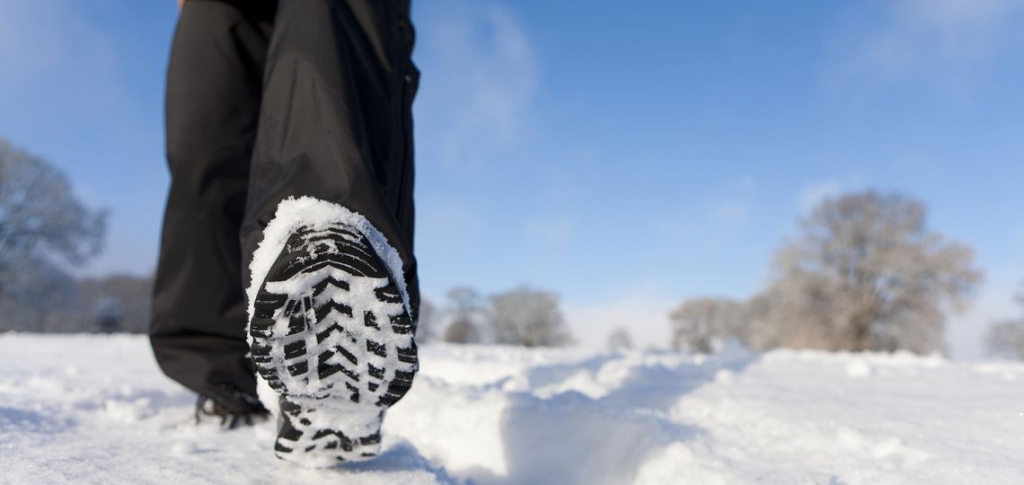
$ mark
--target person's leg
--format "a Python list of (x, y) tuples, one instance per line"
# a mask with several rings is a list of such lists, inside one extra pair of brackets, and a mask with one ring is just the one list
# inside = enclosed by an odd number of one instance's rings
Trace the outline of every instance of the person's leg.
[(279, 457), (315, 466), (369, 458), (380, 452), (380, 423), (385, 411), (408, 391), (417, 367), (414, 318), (418, 307), (418, 289), (413, 244), (411, 105), (419, 75), (410, 61), (413, 39), (408, 0), (281, 0), (268, 56), (263, 100), (242, 238), (248, 266), (251, 351), (261, 380), (259, 397), (282, 418), (275, 448)]
[(249, 183), (249, 169), (256, 135), (266, 54), (271, 31), (272, 9), (242, 11), (227, 2), (192, 0), (186, 1), (175, 35), (168, 74), (166, 101), (167, 153), (171, 179), (154, 290), (150, 337), (157, 361), (166, 375), (237, 414), (260, 408), (255, 396), (255, 379), (245, 340), (246, 323), (241, 250), (238, 237)]
[(273, 217), (281, 201), (289, 197), (308, 196), (337, 204), (366, 217), (399, 252), (413, 308), (417, 308), (419, 297), (415, 259), (413, 255), (414, 208), (413, 203), (413, 156), (411, 107), (420, 75), (411, 61), (413, 37), (408, 0), (283, 0), (280, 4), (267, 62), (266, 84), (242, 237), (247, 262), (263, 238), (263, 230)]

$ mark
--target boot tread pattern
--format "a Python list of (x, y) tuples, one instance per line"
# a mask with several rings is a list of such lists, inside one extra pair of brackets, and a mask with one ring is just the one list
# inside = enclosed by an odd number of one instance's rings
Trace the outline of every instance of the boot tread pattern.
[(325, 230), (300, 229), (289, 239), (257, 295), (250, 327), (252, 357), (258, 372), (281, 397), (281, 428), (275, 449), (280, 456), (298, 451), (334, 453), (338, 460), (359, 460), (375, 454), (380, 442), (379, 429), (364, 436), (347, 436), (342, 430), (317, 428), (314, 416), (328, 411), (298, 404), (321, 401), (343, 401), (366, 408), (364, 412), (381, 412), (401, 399), (409, 389), (418, 366), (413, 323), (393, 278), (366, 239), (354, 229), (342, 226)]

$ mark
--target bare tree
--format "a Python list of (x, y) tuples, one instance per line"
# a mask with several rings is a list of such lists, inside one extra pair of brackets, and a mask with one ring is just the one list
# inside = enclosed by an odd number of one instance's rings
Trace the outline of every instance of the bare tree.
[(559, 308), (557, 298), (553, 293), (533, 290), (523, 287), (491, 297), (490, 325), (497, 343), (519, 345), (530, 347), (539, 346), (555, 346), (569, 344), (572, 339)]
[(454, 319), (446, 329), (442, 339), (446, 342), (463, 344), (472, 343), (477, 343), (481, 342), (481, 337), (479, 333), (478, 327), (468, 320), (462, 319)]
[(974, 267), (971, 249), (927, 229), (925, 206), (899, 194), (881, 194), (872, 190), (823, 201), (810, 216), (800, 222), (801, 236), (780, 250), (776, 257), (776, 279), (769, 291), (773, 299), (770, 317), (776, 328), (777, 343), (785, 346), (853, 351), (905, 349), (919, 353), (942, 350), (946, 310), (960, 311), (982, 278), (981, 272)]
[(449, 291), (447, 295), (448, 303), (448, 313), (452, 316), (451, 321), (447, 327), (443, 336), (444, 341), (454, 343), (477, 343), (481, 341), (479, 326), (485, 312), (483, 299), (477, 291), (468, 287), (458, 287)]
[(782, 338), (780, 325), (778, 323), (781, 319), (775, 318), (781, 299), (774, 290), (770, 289), (756, 295), (747, 301), (740, 304), (739, 316), (734, 331), (734, 337), (747, 348), (756, 351), (764, 351), (781, 346)]
[[(986, 346), (989, 354), (994, 357), (1024, 360), (1024, 316), (1018, 318), (995, 323), (989, 330), (986, 336)], [(1024, 307), (1024, 293), (1021, 293), (1017, 299), (1023, 309)]]
[(634, 348), (633, 340), (629, 332), (624, 327), (616, 327), (608, 336), (608, 341), (606, 346), (609, 351), (613, 351), (630, 350)]
[(699, 298), (685, 301), (682, 305), (670, 314), (670, 318), (672, 325), (672, 347), (677, 350), (684, 349), (696, 352), (708, 353), (714, 351), (723, 339), (732, 337), (739, 338), (739, 323), (742, 309), (742, 305), (734, 301), (711, 298)]
[(989, 354), (994, 357), (1024, 360), (1024, 320), (1018, 319), (998, 322), (991, 327), (986, 335), (986, 346)]

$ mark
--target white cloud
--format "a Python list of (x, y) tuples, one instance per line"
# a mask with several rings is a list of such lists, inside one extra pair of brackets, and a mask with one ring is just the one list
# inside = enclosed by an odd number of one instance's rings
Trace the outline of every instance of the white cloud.
[(511, 9), (497, 2), (472, 2), (468, 0), (445, 0), (432, 5), (432, 14), (419, 19), (419, 36), (416, 58), (424, 72), (417, 108), (417, 124), (423, 135), (417, 138), (426, 156), (420, 159), (438, 159), (448, 166), (479, 163), (516, 140), (522, 135), (527, 125), (539, 84), (539, 62), (528, 35)]
[[(855, 21), (840, 30), (835, 41), (830, 75), (841, 84), (873, 84), (897, 82), (920, 78), (932, 81), (961, 82), (961, 78), (970, 74), (970, 68), (991, 60), (1015, 33), (1017, 16), (1024, 11), (1024, 3), (1016, 0), (895, 0), (878, 4), (854, 4)], [(871, 10), (877, 7), (882, 11)]]

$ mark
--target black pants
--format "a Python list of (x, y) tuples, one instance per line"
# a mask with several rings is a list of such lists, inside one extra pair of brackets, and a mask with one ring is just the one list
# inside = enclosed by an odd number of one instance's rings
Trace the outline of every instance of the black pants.
[(401, 255), (414, 313), (418, 307), (418, 288), (413, 246), (413, 181), (411, 105), (418, 82), (418, 72), (410, 61), (413, 39), (408, 0), (191, 0), (185, 3), (174, 38), (168, 76), (166, 107), (167, 152), (171, 179), (155, 285), (150, 335), (157, 362), (167, 375), (191, 389), (216, 400), (234, 411), (251, 409), (256, 383), (245, 340), (246, 310), (243, 288), (249, 284), (247, 265), (280, 201), (291, 196), (310, 196), (337, 203), (363, 215), (382, 232)]

